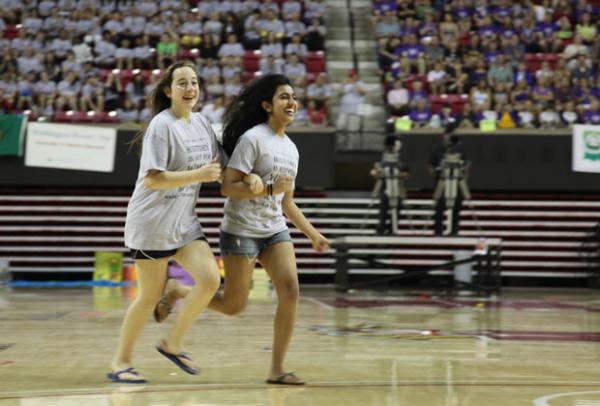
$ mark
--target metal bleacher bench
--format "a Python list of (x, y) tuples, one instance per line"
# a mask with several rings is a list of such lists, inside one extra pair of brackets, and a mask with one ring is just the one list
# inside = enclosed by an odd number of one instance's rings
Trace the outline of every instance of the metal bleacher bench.
[[(501, 251), (502, 239), (496, 238), (489, 238), (485, 240), (487, 249), (485, 253), (474, 253), (475, 248), (480, 241), (480, 238), (452, 237), (419, 237), (397, 236), (345, 236), (334, 240), (332, 245), (335, 249), (336, 265), (335, 284), (337, 290), (345, 292), (349, 289), (370, 283), (350, 283), (351, 274), (374, 275), (394, 275), (384, 280), (399, 279), (410, 276), (430, 274), (447, 274), (457, 265), (474, 263), (472, 282), (460, 284), (480, 293), (500, 293), (500, 285)], [(402, 263), (406, 264), (406, 260), (396, 260), (393, 256), (402, 254), (403, 250), (414, 247), (429, 250), (435, 255), (435, 250), (442, 250), (453, 252), (461, 251), (468, 252), (468, 256), (455, 260), (440, 260), (439, 263), (411, 266), (406, 269), (401, 269)]]

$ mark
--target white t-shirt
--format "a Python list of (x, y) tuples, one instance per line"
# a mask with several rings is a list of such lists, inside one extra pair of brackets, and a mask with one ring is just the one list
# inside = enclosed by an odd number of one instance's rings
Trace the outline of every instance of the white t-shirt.
[(203, 232), (195, 209), (201, 183), (170, 189), (150, 190), (144, 186), (144, 178), (149, 170), (168, 171), (179, 171), (196, 169), (216, 158), (222, 156), (215, 134), (207, 120), (198, 113), (192, 113), (190, 124), (174, 116), (167, 108), (152, 119), (145, 133), (139, 172), (134, 191), (128, 205), (125, 229), (125, 245), (132, 249), (155, 250), (164, 250), (177, 249), (202, 236)]
[[(280, 176), (289, 176), (295, 179), (297, 174), (299, 157), (298, 149), (287, 135), (279, 136), (266, 124), (259, 124), (244, 133), (240, 138), (228, 163), (227, 167), (239, 170), (245, 174), (254, 173), (261, 177), (264, 183), (273, 182)], [(287, 229), (287, 223), (282, 211), (282, 201), (284, 194), (280, 194), (273, 196), (265, 196), (239, 199), (227, 198), (224, 210), (224, 217), (220, 229), (231, 234), (255, 238), (266, 238)]]

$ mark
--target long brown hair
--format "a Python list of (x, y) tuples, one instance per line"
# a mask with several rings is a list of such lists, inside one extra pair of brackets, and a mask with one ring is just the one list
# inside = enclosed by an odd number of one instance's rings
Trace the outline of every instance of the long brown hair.
[[(179, 61), (170, 65), (165, 71), (161, 78), (157, 82), (146, 98), (146, 105), (150, 106), (153, 118), (162, 111), (171, 107), (171, 100), (164, 91), (172, 85), (174, 71), (180, 68), (187, 67), (191, 68), (195, 72), (197, 72), (197, 68), (192, 62), (186, 61)], [(136, 146), (141, 154), (142, 142), (147, 129), (148, 123), (144, 123), (142, 128), (134, 137), (130, 142), (130, 149)]]

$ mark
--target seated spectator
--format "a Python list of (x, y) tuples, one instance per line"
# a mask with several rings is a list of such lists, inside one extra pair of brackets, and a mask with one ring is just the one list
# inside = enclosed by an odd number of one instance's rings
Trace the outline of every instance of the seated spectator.
[(196, 13), (187, 13), (184, 17), (184, 22), (179, 28), (179, 33), (181, 45), (188, 48), (192, 48), (197, 47), (201, 44), (202, 40), (201, 34), (203, 31), (203, 27), (202, 23), (201, 16)]
[(447, 92), (455, 94), (462, 94), (466, 93), (469, 77), (460, 60), (456, 60), (447, 66), (446, 69), (449, 78), (447, 81)]
[(585, 124), (596, 125), (600, 125), (600, 104), (597, 100), (593, 100), (588, 108), (584, 110), (582, 117), (582, 122)]
[(399, 35), (401, 27), (397, 17), (394, 10), (389, 10), (384, 13), (382, 17), (377, 24), (375, 29), (375, 33), (378, 38), (383, 37), (389, 37)]
[(308, 49), (306, 44), (302, 43), (300, 34), (295, 34), (291, 37), (291, 41), (285, 46), (285, 56), (292, 54), (298, 55), (299, 61), (303, 61), (308, 53)]
[(99, 82), (97, 76), (92, 76), (87, 79), (81, 90), (81, 111), (94, 111), (98, 113), (104, 111), (104, 88), (103, 84)]
[(310, 20), (312, 22), (308, 25), (306, 30), (305, 41), (307, 45), (309, 51), (317, 51), (324, 50), (324, 46), (325, 38), (327, 31), (326, 27), (322, 24), (320, 18), (314, 18)]
[(283, 56), (283, 46), (279, 39), (277, 38), (275, 33), (270, 33), (266, 35), (265, 40), (260, 48), (261, 54), (263, 58), (270, 56), (274, 56), (277, 59), (281, 59)]
[(595, 24), (591, 20), (591, 14), (588, 12), (584, 12), (581, 16), (579, 21), (576, 25), (576, 34), (581, 38), (584, 45), (591, 45), (596, 37), (597, 32), (597, 28)]
[(518, 84), (520, 80), (524, 80), (528, 86), (532, 86), (534, 83), (534, 77), (532, 73), (527, 70), (527, 66), (522, 62), (518, 64), (516, 69), (513, 75), (513, 83)]
[(112, 111), (117, 109), (120, 104), (120, 100), (123, 93), (122, 83), (118, 76), (112, 72), (108, 74), (108, 75), (104, 84), (104, 105), (106, 111)]
[(221, 95), (214, 98), (210, 101), (205, 104), (200, 113), (205, 116), (212, 124), (223, 124), (223, 115), (225, 111), (224, 97)]
[(221, 72), (221, 76), (225, 79), (229, 79), (238, 74), (242, 74), (242, 66), (239, 62), (236, 57), (228, 57), (223, 60), (223, 66)]
[(203, 31), (205, 34), (209, 34), (212, 38), (213, 43), (217, 44), (221, 44), (221, 35), (223, 31), (223, 24), (220, 18), (220, 14), (217, 10), (210, 13), (209, 20), (205, 22), (203, 27)]
[(568, 101), (562, 105), (562, 108), (559, 113), (560, 121), (564, 127), (570, 128), (579, 121), (579, 116), (574, 107), (574, 103), (572, 101)]
[(441, 128), (449, 128), (449, 126), (454, 126), (462, 119), (461, 114), (457, 114), (453, 113), (451, 104), (445, 103), (442, 107), (439, 114), (439, 119)]
[(429, 96), (428, 92), (424, 88), (423, 83), (419, 80), (415, 80), (417, 81), (412, 82), (412, 90), (409, 91), (410, 105), (411, 107), (415, 107), (419, 101), (423, 100), (427, 103)]
[(285, 29), (285, 37), (290, 40), (296, 35), (300, 36), (301, 41), (307, 32), (305, 23), (301, 19), (301, 13), (295, 13), (291, 18), (284, 23)]
[(432, 94), (434, 95), (438, 95), (446, 93), (446, 83), (448, 80), (446, 72), (443, 67), (442, 63), (437, 62), (434, 66), (427, 74), (427, 81)]
[(56, 83), (50, 79), (47, 72), (44, 71), (40, 73), (39, 81), (35, 82), (33, 89), (34, 103), (42, 108), (50, 103), (52, 105), (54, 102), (56, 95)]
[(230, 33), (227, 37), (227, 42), (221, 45), (218, 52), (218, 55), (222, 64), (225, 59), (233, 59), (235, 63), (240, 64), (244, 55), (245, 51), (242, 45), (238, 40), (236, 34)]
[(150, 69), (155, 67), (155, 64), (151, 60), (153, 56), (152, 48), (148, 45), (148, 37), (144, 35), (145, 36), (140, 36), (135, 39), (135, 45), (132, 51), (133, 64), (134, 68), (141, 69)]
[(139, 109), (133, 101), (126, 96), (120, 106), (116, 109), (117, 117), (121, 123), (136, 123), (140, 122), (140, 114)]
[(215, 42), (212, 35), (208, 33), (204, 33), (202, 36), (202, 40), (201, 44), (199, 48), (200, 54), (203, 60), (211, 58), (217, 60), (218, 60), (218, 56), (219, 42)]
[(39, 57), (35, 55), (32, 47), (26, 47), (22, 55), (17, 58), (17, 65), (19, 74), (24, 76), (30, 73), (39, 73), (43, 71), (43, 66), (41, 61)]
[(518, 122), (519, 127), (524, 128), (535, 128), (537, 125), (537, 113), (530, 99), (522, 103), (518, 103), (516, 106)]
[(439, 28), (441, 43), (443, 46), (448, 47), (453, 43), (458, 42), (460, 33), (458, 26), (455, 22), (453, 16), (449, 13), (445, 13), (442, 18), (442, 22), (440, 23)]
[(146, 85), (142, 76), (140, 73), (135, 73), (131, 81), (125, 87), (125, 92), (126, 98), (130, 99), (133, 103), (138, 109), (143, 105), (143, 101), (150, 90), (148, 86)]
[(509, 91), (505, 83), (499, 82), (501, 83), (497, 83), (493, 89), (492, 96), (492, 103), (495, 108), (501, 107), (505, 104), (510, 102), (509, 95)]
[(306, 109), (309, 120), (312, 125), (319, 126), (324, 126), (328, 124), (327, 116), (327, 112), (324, 107), (318, 108), (314, 100), (309, 100), (307, 103)]
[(530, 89), (525, 79), (519, 79), (516, 86), (510, 93), (510, 103), (514, 105), (518, 103), (522, 103), (530, 98)]
[(443, 47), (439, 44), (439, 40), (437, 36), (430, 36), (425, 43), (424, 48), (424, 52), (426, 61), (428, 66), (433, 66), (437, 63), (443, 62), (445, 56), (445, 52)]
[(221, 69), (218, 65), (213, 58), (206, 58), (204, 64), (201, 69), (201, 77), (206, 81), (212, 81), (213, 77), (218, 77), (219, 79), (222, 75)]
[(551, 129), (558, 128), (560, 124), (560, 119), (558, 113), (554, 107), (554, 102), (548, 102), (542, 109), (539, 114), (539, 123), (541, 128), (546, 129)]
[(20, 77), (17, 86), (18, 90), (17, 95), (17, 101), (16, 108), (21, 111), (27, 109), (32, 109), (35, 107), (33, 101), (34, 85), (36, 81), (36, 74), (32, 72), (24, 76)]
[(394, 88), (388, 92), (387, 97), (387, 102), (390, 108), (390, 115), (395, 116), (403, 116), (409, 114), (409, 93), (407, 89), (403, 87), (402, 80), (398, 79), (394, 82)]
[(178, 45), (177, 40), (173, 38), (170, 33), (164, 33), (161, 38), (156, 47), (156, 51), (157, 63), (158, 68), (162, 70), (175, 61), (177, 57)]
[(548, 85), (547, 81), (542, 77), (537, 78), (537, 84), (533, 88), (531, 95), (532, 98), (539, 106), (544, 107), (552, 100), (553, 100), (554, 96), (552, 89)]
[(319, 73), (316, 77), (314, 82), (308, 85), (306, 93), (306, 97), (308, 102), (314, 102), (317, 109), (325, 109), (326, 111), (330, 111), (330, 102), (332, 94), (332, 90), (331, 85), (327, 81), (327, 76), (323, 73)]
[(76, 111), (79, 110), (78, 98), (81, 86), (74, 71), (68, 71), (64, 79), (57, 84), (57, 110), (63, 111), (65, 106), (70, 110)]
[(262, 74), (279, 74), (283, 73), (283, 62), (281, 59), (277, 59), (272, 55), (270, 55), (265, 58), (261, 58), (259, 65), (259, 69)]
[(300, 92), (299, 96), (302, 97), (302, 91), (306, 85), (306, 68), (304, 64), (300, 62), (298, 56), (295, 54), (290, 54), (287, 58), (287, 62), (284, 64), (283, 69), (284, 74), (289, 78), (293, 85), (297, 93)]
[(580, 54), (583, 55), (588, 56), (590, 53), (589, 49), (587, 45), (583, 44), (581, 37), (576, 34), (572, 43), (566, 46), (561, 55), (561, 57), (567, 61), (567, 67), (572, 70), (577, 66), (578, 62), (578, 57)]
[(512, 69), (506, 62), (504, 55), (499, 55), (495, 60), (491, 62), (490, 68), (487, 74), (487, 80), (490, 86), (495, 87), (499, 83), (504, 83), (508, 88), (512, 87), (513, 73)]
[(570, 72), (573, 81), (578, 81), (581, 79), (587, 79), (593, 76), (593, 71), (589, 57), (585, 55), (581, 54), (577, 58), (577, 64), (573, 65), (573, 67)]
[(425, 100), (419, 100), (416, 104), (415, 109), (408, 115), (412, 121), (414, 128), (421, 128), (427, 126), (432, 116), (432, 114)]
[(129, 69), (129, 70), (133, 69), (133, 51), (130, 47), (130, 39), (125, 38), (120, 41), (120, 47), (116, 50), (115, 54), (116, 64), (117, 69)]
[(224, 97), (224, 86), (221, 80), (221, 76), (212, 76), (207, 82), (205, 89), (207, 96), (209, 101), (211, 101), (218, 97)]
[(241, 90), (243, 86), (242, 81), (242, 77), (241, 73), (236, 73), (233, 77), (229, 78), (225, 77), (224, 79), (225, 83), (224, 84), (224, 88), (225, 104), (227, 105), (232, 98), (238, 95)]
[(491, 91), (485, 79), (481, 79), (477, 85), (477, 86), (472, 88), (470, 92), (470, 101), (474, 108), (481, 110), (486, 110), (490, 108), (492, 100)]
[[(278, 19), (277, 12), (271, 8), (267, 8), (264, 12), (264, 19), (260, 23), (261, 32), (263, 37), (273, 34), (274, 38), (280, 40), (284, 37), (285, 33), (285, 28), (282, 20)], [(263, 5), (264, 8), (264, 2)]]
[(425, 56), (424, 49), (421, 45), (417, 43), (416, 36), (413, 34), (409, 34), (404, 45), (396, 51), (397, 54), (400, 58), (401, 65), (410, 67), (412, 73), (414, 72), (413, 68), (416, 68), (416, 72), (420, 75), (425, 75), (426, 69)]

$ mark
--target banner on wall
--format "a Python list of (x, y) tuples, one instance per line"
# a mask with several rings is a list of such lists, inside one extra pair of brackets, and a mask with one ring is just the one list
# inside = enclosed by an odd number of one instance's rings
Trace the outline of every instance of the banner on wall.
[(27, 124), (27, 117), (23, 115), (11, 114), (7, 114), (5, 115), (0, 115), (0, 156), (22, 156), (24, 132)]
[(25, 166), (104, 172), (110, 172), (114, 170), (117, 130), (113, 128), (108, 128), (92, 126), (46, 123), (30, 123), (27, 127), (27, 131), (25, 155)]
[(578, 172), (585, 172), (600, 173), (600, 126), (588, 125), (576, 125), (573, 127), (572, 140), (572, 170)]

